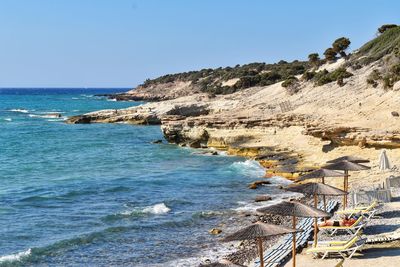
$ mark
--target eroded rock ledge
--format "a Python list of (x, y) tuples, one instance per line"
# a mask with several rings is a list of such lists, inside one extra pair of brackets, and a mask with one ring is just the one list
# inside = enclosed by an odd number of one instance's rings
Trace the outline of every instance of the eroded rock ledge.
[[(296, 142), (290, 144), (291, 139), (301, 136), (311, 138), (308, 142), (318, 140), (319, 144), (312, 149), (318, 149), (323, 152), (327, 152), (337, 147), (352, 146), (363, 148), (400, 148), (400, 133), (393, 131), (380, 131), (367, 128), (330, 125), (329, 123), (309, 114), (282, 113), (263, 117), (243, 117), (232, 112), (215, 114), (209, 104), (200, 102), (177, 103), (168, 101), (161, 103), (152, 103), (127, 109), (115, 110), (105, 110), (72, 117), (68, 119), (67, 123), (114, 123), (118, 122), (147, 125), (161, 124), (162, 131), (167, 141), (178, 145), (199, 148), (215, 148), (221, 150), (226, 150), (228, 154), (238, 155), (256, 159), (267, 169), (266, 176), (278, 175), (292, 179), (317, 167), (306, 160), (299, 148), (310, 145), (308, 143), (300, 144), (296, 147)], [(270, 146), (269, 139), (278, 139)], [(291, 136), (294, 131), (295, 135)]]

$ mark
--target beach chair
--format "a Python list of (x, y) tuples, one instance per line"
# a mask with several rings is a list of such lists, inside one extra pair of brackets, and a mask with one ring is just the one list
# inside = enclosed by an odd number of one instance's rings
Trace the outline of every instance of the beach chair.
[(349, 216), (349, 217), (358, 214), (368, 219), (371, 219), (374, 215), (376, 211), (376, 207), (378, 206), (378, 202), (377, 201), (373, 201), (369, 206), (359, 206), (352, 209), (348, 209), (336, 212), (339, 214), (341, 214)]
[(368, 221), (363, 222), (364, 218), (365, 217), (360, 216), (351, 226), (323, 226), (319, 227), (319, 230), (324, 231), (331, 235), (331, 236), (338, 232), (339, 231), (344, 231), (351, 235), (353, 235), (357, 232), (358, 232), (366, 226), (367, 222)]
[(345, 260), (343, 259), (339, 261), (335, 266), (336, 267), (343, 267), (343, 264)]
[[(356, 237), (360, 237), (362, 233), (362, 228), (358, 228), (354, 234), (347, 239), (349, 240), (334, 240), (322, 241), (318, 241), (318, 245), (327, 246), (327, 245), (331, 246), (334, 245), (341, 245), (345, 244), (350, 240), (351, 240)], [(315, 243), (312, 241), (311, 241), (306, 245), (311, 246)]]
[(338, 254), (344, 259), (348, 258), (349, 260), (353, 256), (356, 251), (361, 250), (366, 242), (366, 238), (361, 239), (357, 234), (356, 236), (355, 236), (345, 243), (341, 243), (337, 245), (333, 244), (332, 245), (320, 246), (308, 249), (307, 252), (308, 254), (312, 254), (317, 257), (321, 255), (322, 255), (322, 259), (323, 259), (332, 254)]

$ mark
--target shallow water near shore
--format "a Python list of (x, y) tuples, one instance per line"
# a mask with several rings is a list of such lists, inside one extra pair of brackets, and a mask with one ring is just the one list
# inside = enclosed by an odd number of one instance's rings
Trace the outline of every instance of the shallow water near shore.
[[(199, 154), (195, 150), (168, 144), (150, 144), (154, 140), (163, 138), (159, 126), (136, 126), (121, 124), (70, 125), (63, 122), (65, 117), (101, 109), (114, 109), (128, 107), (141, 103), (107, 101), (93, 95), (122, 90), (76, 90), (46, 89), (24, 90), (0, 89), (0, 199), (1, 203), (0, 214), (2, 226), (0, 230), (0, 266), (81, 266), (132, 266), (170, 263), (183, 258), (195, 257), (200, 250), (212, 248), (219, 240), (208, 234), (208, 230), (217, 226), (223, 217), (229, 217), (234, 210), (249, 205), (256, 192), (246, 189), (248, 183), (263, 175), (263, 170), (256, 162), (230, 156), (214, 156)], [(259, 193), (276, 193), (274, 187), (265, 186)]]

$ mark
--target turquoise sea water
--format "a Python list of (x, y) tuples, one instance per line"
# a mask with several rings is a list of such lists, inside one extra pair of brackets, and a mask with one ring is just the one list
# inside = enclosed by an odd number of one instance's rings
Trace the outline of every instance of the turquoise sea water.
[(141, 104), (129, 102), (114, 102), (92, 95), (121, 90), (98, 90), (44, 89), (28, 90), (0, 89), (0, 266), (143, 266), (154, 265), (165, 266), (178, 259), (195, 257), (201, 248), (213, 246), (218, 240), (206, 232), (218, 224), (221, 217), (215, 214), (237, 208), (250, 198), (246, 185), (262, 174), (262, 170), (252, 162), (237, 157), (200, 155), (194, 150), (167, 144), (151, 144), (151, 140), (162, 139), (162, 134), (158, 126), (136, 126), (121, 124), (68, 125), (63, 122), (63, 118), (47, 118), (49, 113), (60, 112), (63, 117), (108, 108), (116, 109)]

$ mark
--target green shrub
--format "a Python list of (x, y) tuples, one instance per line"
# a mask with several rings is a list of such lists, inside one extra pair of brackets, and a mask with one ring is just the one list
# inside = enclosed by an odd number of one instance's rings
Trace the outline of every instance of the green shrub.
[(351, 43), (349, 39), (345, 37), (342, 37), (337, 39), (333, 42), (332, 47), (333, 51), (340, 54), (342, 57), (346, 57), (347, 56), (345, 52), (345, 51), (349, 46)]
[(393, 28), (397, 27), (397, 25), (395, 24), (386, 24), (382, 25), (382, 26), (378, 28), (378, 33), (382, 34), (383, 33), (387, 30)]
[(320, 86), (331, 82), (337, 81), (340, 86), (344, 86), (344, 82), (343, 80), (352, 76), (354, 74), (352, 74), (345, 69), (346, 68), (341, 67), (330, 73), (325, 69), (322, 71), (316, 73), (314, 77), (315, 84), (316, 86)]
[(292, 76), (288, 78), (281, 84), (283, 88), (284, 87), (287, 88), (293, 86), (297, 83), (298, 83), (298, 79), (296, 77)]
[(326, 60), (329, 61), (334, 61), (336, 58), (337, 52), (334, 52), (336, 51), (332, 48), (329, 48), (325, 50), (324, 55)]
[(301, 79), (305, 81), (309, 81), (311, 80), (315, 77), (316, 73), (315, 71), (310, 72), (308, 71), (304, 73), (301, 78), (303, 78)]
[(314, 67), (318, 67), (320, 63), (319, 53), (318, 55), (318, 53), (312, 53), (308, 55), (308, 57), (310, 65)]

